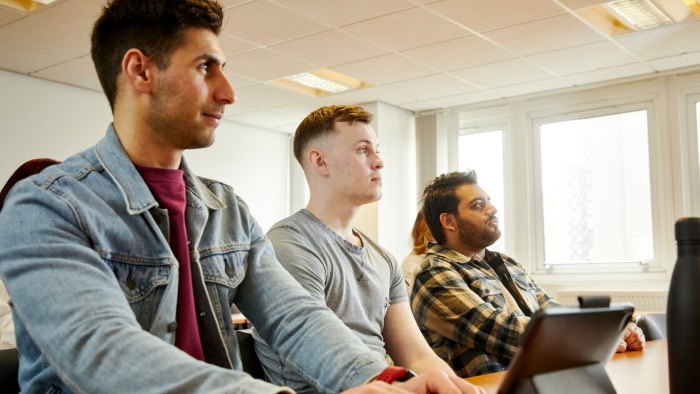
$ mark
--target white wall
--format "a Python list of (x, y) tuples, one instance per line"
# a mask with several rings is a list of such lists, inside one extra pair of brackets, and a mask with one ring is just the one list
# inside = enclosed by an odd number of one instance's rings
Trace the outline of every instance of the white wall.
[(32, 158), (47, 157), (62, 160), (74, 153), (93, 145), (105, 132), (111, 117), (108, 102), (102, 93), (46, 81), (0, 70), (0, 182), (2, 186), (20, 164)]
[(291, 140), (289, 134), (257, 128), (231, 122), (223, 122), (217, 131), (215, 144), (207, 149), (187, 151), (186, 157), (190, 166), (198, 175), (219, 180), (233, 186), (237, 194), (242, 197), (249, 206), (251, 211), (266, 232), (274, 223), (289, 215), (289, 156)]
[[(91, 146), (103, 136), (112, 117), (107, 101), (102, 93), (43, 80), (0, 70), (0, 186), (4, 184), (15, 169), (26, 160), (38, 157), (50, 157), (61, 161), (72, 154)], [(288, 156), (290, 140), (287, 134), (255, 128), (230, 122), (224, 121), (217, 131), (217, 139), (213, 147), (186, 153), (189, 165), (198, 175), (218, 179), (233, 186), (250, 206), (253, 213), (265, 230), (276, 221), (288, 215)]]
[(415, 120), (412, 113), (400, 108), (380, 102), (362, 105), (364, 108), (375, 115), (374, 127), (377, 132), (379, 144), (379, 151), (384, 162), (384, 167), (382, 171), (383, 195), (380, 201), (367, 207), (368, 211), (374, 214), (376, 218), (376, 240), (393, 254), (400, 262), (409, 253), (412, 243), (410, 235), (416, 212), (416, 173)]

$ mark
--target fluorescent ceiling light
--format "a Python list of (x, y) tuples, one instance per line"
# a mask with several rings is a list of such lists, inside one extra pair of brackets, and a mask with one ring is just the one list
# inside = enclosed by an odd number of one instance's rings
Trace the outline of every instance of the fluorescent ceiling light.
[(641, 30), (653, 28), (684, 20), (690, 14), (690, 10), (682, 1), (674, 0), (617, 0), (606, 3), (605, 7), (621, 21), (627, 27), (634, 30)]
[(319, 69), (313, 71), (305, 72), (282, 78), (271, 82), (273, 84), (307, 94), (316, 97), (340, 93), (355, 89), (364, 88), (372, 86), (368, 83), (340, 73), (326, 69)]
[(674, 22), (653, 3), (649, 0), (618, 0), (606, 3), (611, 12), (620, 17), (621, 22), (625, 23), (630, 28), (636, 30), (643, 30), (673, 23)]
[(30, 12), (34, 11), (46, 5), (56, 2), (58, 0), (0, 0), (0, 5), (7, 6), (21, 11)]
[(318, 89), (330, 93), (338, 93), (349, 90), (350, 87), (342, 84), (319, 76), (314, 74), (306, 72), (286, 77), (284, 79), (315, 89)]

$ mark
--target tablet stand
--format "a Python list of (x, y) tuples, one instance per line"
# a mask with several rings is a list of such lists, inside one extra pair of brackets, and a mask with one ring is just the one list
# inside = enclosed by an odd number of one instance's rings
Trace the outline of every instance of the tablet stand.
[(554, 371), (533, 376), (530, 380), (521, 384), (516, 393), (519, 394), (559, 394), (565, 392), (568, 394), (615, 394), (616, 392), (602, 364), (598, 363), (589, 364), (589, 365)]

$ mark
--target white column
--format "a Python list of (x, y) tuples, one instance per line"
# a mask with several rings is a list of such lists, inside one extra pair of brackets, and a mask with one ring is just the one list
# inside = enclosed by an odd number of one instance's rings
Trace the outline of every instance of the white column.
[(400, 262), (410, 249), (410, 232), (416, 212), (415, 177), (416, 170), (415, 157), (415, 124), (412, 112), (380, 102), (374, 102), (361, 105), (368, 111), (375, 115), (373, 126), (378, 136), (380, 153), (384, 162), (382, 173), (383, 185), (383, 197), (378, 203), (368, 204), (361, 209), (355, 221), (355, 225), (392, 253)]
[(458, 114), (454, 113), (425, 115), (416, 119), (416, 153), (417, 163), (416, 180), (416, 192), (419, 198), (422, 194), (424, 187), (438, 175), (458, 169), (458, 141), (459, 127)]

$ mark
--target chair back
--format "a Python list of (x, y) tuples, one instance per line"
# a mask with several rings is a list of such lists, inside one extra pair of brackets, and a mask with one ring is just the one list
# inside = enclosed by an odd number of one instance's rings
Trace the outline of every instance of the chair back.
[(4, 200), (11, 189), (17, 182), (27, 177), (38, 173), (47, 167), (61, 162), (47, 158), (38, 158), (36, 159), (32, 159), (24, 163), (18, 167), (5, 184), (0, 192), (0, 211), (4, 204)]
[(644, 334), (646, 340), (649, 341), (667, 338), (666, 313), (648, 313), (637, 316), (636, 323), (640, 328)]
[(242, 329), (240, 330), (236, 330), (236, 332), (243, 369), (248, 374), (257, 379), (265, 379), (265, 373), (255, 350), (254, 345), (255, 341), (252, 335), (252, 329)]
[(20, 391), (18, 381), (19, 355), (17, 349), (4, 349), (0, 351), (0, 388), (3, 393), (19, 393)]

